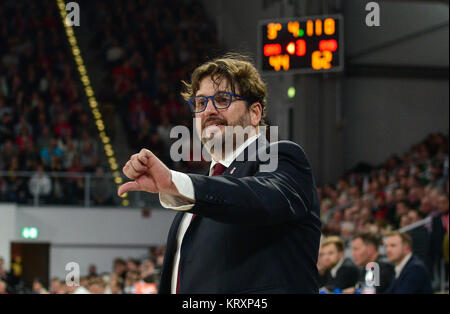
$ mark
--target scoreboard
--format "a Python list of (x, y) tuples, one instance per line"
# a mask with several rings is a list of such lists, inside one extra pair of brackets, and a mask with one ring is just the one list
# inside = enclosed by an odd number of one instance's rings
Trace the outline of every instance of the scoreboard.
[(261, 21), (258, 26), (258, 66), (265, 74), (276, 73), (307, 73), (337, 71), (343, 71), (343, 19), (341, 15), (328, 15), (322, 16), (306, 17)]

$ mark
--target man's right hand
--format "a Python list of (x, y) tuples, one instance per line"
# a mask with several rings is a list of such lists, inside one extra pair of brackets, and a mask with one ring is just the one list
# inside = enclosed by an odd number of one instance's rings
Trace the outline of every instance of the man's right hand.
[[(159, 193), (177, 196), (184, 198), (179, 192), (172, 180), (172, 174), (169, 168), (148, 149), (142, 149), (139, 153), (131, 156), (130, 159), (123, 168), (123, 173), (130, 179), (135, 181), (126, 182), (118, 188), (118, 195), (121, 196), (129, 191), (143, 191), (151, 193)], [(189, 199), (188, 199), (190, 201), (194, 201)]]

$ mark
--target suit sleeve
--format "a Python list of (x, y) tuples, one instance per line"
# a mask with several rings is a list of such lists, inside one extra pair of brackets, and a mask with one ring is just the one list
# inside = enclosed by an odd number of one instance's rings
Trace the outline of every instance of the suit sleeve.
[(258, 172), (253, 176), (239, 178), (227, 175), (212, 177), (193, 174), (189, 174), (194, 186), (196, 204), (189, 212), (225, 223), (252, 225), (268, 225), (301, 219), (313, 211), (319, 216), (319, 209), (317, 193), (309, 163), (301, 147), (292, 142), (279, 142), (271, 145), (278, 145), (278, 167), (273, 172)]

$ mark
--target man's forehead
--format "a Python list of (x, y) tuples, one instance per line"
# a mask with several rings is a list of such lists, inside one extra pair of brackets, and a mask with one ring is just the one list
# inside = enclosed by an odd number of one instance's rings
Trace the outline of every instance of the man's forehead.
[(386, 243), (394, 244), (398, 244), (396, 243), (401, 242), (401, 240), (400, 236), (396, 235), (392, 235), (394, 236), (390, 236), (386, 238)]
[(224, 77), (216, 77), (215, 76), (214, 81), (211, 76), (205, 76), (200, 82), (198, 92), (197, 90), (196, 95), (204, 95), (208, 93), (208, 94), (215, 93), (219, 91), (232, 91), (231, 85), (228, 80)]

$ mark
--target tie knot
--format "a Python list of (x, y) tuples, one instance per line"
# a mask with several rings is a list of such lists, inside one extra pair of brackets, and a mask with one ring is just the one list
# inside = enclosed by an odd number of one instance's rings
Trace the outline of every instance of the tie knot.
[(212, 175), (212, 176), (216, 176), (221, 175), (224, 173), (227, 168), (228, 167), (226, 167), (220, 163), (216, 163), (218, 164), (215, 164), (213, 168), (214, 168)]

